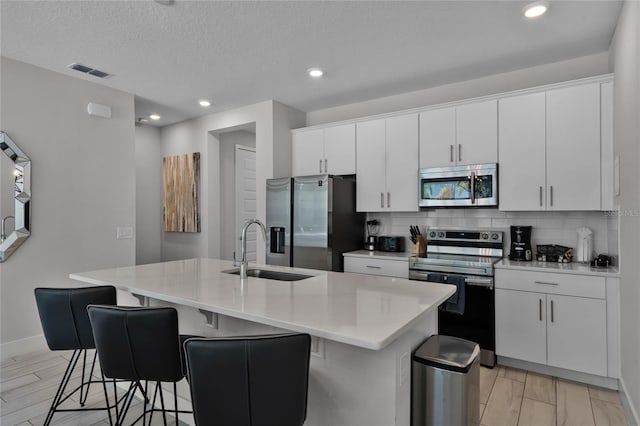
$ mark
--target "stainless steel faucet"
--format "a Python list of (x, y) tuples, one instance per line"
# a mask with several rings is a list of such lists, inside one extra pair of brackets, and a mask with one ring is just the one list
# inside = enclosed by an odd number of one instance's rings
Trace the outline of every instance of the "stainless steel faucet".
[(241, 254), (240, 271), (240, 275), (241, 279), (247, 278), (248, 262), (246, 258), (246, 233), (251, 224), (258, 224), (262, 232), (265, 243), (266, 241), (266, 230), (264, 224), (260, 220), (256, 219), (250, 219), (245, 222), (242, 230), (241, 237)]
[(10, 218), (15, 219), (14, 216), (10, 215), (9, 215), (2, 218), (1, 225), (0, 239), (0, 243), (4, 241), (6, 238), (7, 237), (6, 232), (6, 220)]

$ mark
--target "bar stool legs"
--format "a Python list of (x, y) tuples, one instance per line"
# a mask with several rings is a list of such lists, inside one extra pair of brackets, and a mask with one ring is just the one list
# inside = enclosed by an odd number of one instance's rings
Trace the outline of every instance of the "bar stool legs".
[[(73, 395), (78, 391), (80, 398), (80, 406), (84, 407), (86, 403), (91, 384), (94, 383), (102, 383), (104, 388), (105, 396), (105, 401), (108, 401), (107, 397), (106, 386), (103, 375), (102, 380), (94, 380), (93, 376), (97, 354), (97, 352), (94, 353), (88, 377), (86, 376), (87, 364), (87, 349), (78, 349), (74, 350), (65, 370), (63, 377), (58, 387), (44, 422), (44, 426), (49, 426), (56, 412), (91, 411), (108, 410), (110, 425), (113, 425), (110, 410), (111, 406), (104, 407), (88, 408), (63, 409), (59, 407)], [(72, 376), (81, 357), (82, 357), (82, 364), (81, 383), (76, 388), (65, 394)]]

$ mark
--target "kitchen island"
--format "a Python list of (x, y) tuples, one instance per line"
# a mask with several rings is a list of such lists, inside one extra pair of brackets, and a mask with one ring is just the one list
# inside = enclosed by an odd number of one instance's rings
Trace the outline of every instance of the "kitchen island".
[[(347, 426), (382, 425), (410, 425), (410, 353), (426, 338), (437, 331), (437, 307), (455, 292), (454, 286), (384, 277), (272, 266), (258, 266), (263, 269), (309, 275), (311, 277), (297, 281), (282, 281), (250, 277), (246, 279), (224, 272), (234, 268), (231, 261), (201, 258), (70, 274), (72, 279), (95, 285), (114, 285), (118, 290), (132, 294), (145, 306), (175, 306), (179, 313), (181, 332), (212, 336), (245, 335), (291, 331), (307, 333), (313, 336), (310, 370), (307, 425)], [(188, 401), (189, 394), (184, 383), (179, 395)]]

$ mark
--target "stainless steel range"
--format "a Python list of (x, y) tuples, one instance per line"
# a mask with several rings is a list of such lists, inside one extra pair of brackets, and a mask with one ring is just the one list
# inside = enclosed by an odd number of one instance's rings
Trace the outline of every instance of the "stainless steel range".
[[(438, 314), (438, 333), (467, 339), (478, 343), (481, 348), (480, 364), (491, 367), (495, 366), (495, 313), (494, 290), (494, 263), (503, 258), (503, 232), (492, 230), (458, 230), (434, 229), (428, 231), (427, 255), (423, 257), (411, 257), (409, 264), (409, 279), (461, 285), (456, 306), (445, 302), (440, 308)], [(461, 302), (460, 294), (464, 295)]]

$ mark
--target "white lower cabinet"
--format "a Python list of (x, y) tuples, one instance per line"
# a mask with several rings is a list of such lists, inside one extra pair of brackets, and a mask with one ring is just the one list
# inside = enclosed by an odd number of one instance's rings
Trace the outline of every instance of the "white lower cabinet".
[[(495, 311), (496, 353), (501, 356), (607, 377), (607, 310), (605, 296), (605, 278), (561, 274), (528, 272), (505, 270), (496, 270)], [(584, 285), (584, 298), (580, 294), (580, 281)]]
[(359, 273), (373, 275), (377, 275), (409, 279), (408, 278), (409, 272), (408, 260), (404, 259), (400, 259), (396, 260), (388, 259), (371, 258), (350, 256), (344, 256), (344, 272)]
[(551, 366), (580, 371), (603, 376), (607, 376), (607, 345), (606, 322), (606, 300), (556, 295), (547, 295), (547, 305), (551, 312), (547, 319), (547, 364)]

